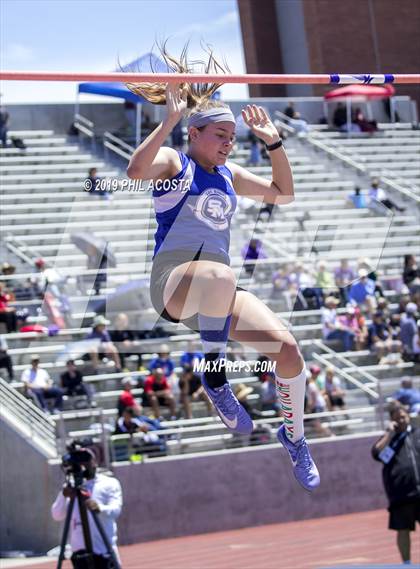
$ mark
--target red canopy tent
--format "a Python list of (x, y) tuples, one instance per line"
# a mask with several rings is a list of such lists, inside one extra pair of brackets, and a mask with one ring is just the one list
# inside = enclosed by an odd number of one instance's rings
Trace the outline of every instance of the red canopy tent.
[[(324, 99), (329, 102), (333, 101), (337, 102), (342, 101), (346, 101), (348, 133), (350, 131), (351, 119), (351, 102), (364, 102), (368, 103), (372, 100), (377, 100), (387, 98), (391, 98), (395, 93), (394, 85), (388, 84), (384, 86), (374, 85), (362, 85), (356, 84), (354, 85), (348, 85), (332, 90), (325, 94)], [(390, 112), (393, 116), (393, 111)]]

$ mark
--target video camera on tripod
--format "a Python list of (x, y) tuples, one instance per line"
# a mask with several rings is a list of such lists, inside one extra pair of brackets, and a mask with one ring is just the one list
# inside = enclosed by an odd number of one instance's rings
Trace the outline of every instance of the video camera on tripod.
[[(63, 494), (68, 490), (68, 495), (70, 499), (67, 510), (61, 543), (60, 552), (56, 569), (61, 569), (65, 556), (65, 550), (74, 508), (75, 499), (77, 500), (83, 534), (85, 549), (73, 555), (72, 559), (74, 567), (82, 569), (90, 569), (105, 568), (103, 556), (98, 566), (98, 556), (94, 554), (86, 501), (90, 498), (90, 494), (84, 487), (84, 482), (95, 477), (96, 465), (96, 457), (94, 451), (86, 445), (87, 441), (75, 440), (67, 446), (67, 452), (62, 457), (62, 466), (66, 479), (66, 484)], [(90, 513), (107, 551), (107, 555), (105, 559), (106, 569), (121, 569), (114, 550), (98, 516), (98, 512), (93, 509), (89, 508)]]
[(87, 479), (89, 471), (86, 467), (86, 465), (96, 458), (94, 452), (87, 447), (86, 441), (75, 440), (67, 446), (67, 453), (62, 456), (62, 468), (65, 474), (67, 480), (69, 483), (72, 476), (75, 488), (80, 487), (83, 483), (84, 479)]

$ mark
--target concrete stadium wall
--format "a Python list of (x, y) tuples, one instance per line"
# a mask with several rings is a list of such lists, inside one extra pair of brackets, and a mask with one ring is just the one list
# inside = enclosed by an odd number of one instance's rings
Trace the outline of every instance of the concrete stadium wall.
[(0, 421), (0, 550), (4, 551), (19, 550), (25, 550), (37, 552), (45, 552), (57, 545), (57, 525), (51, 518), (48, 507), (55, 499), (61, 481), (58, 467), (51, 467), (48, 463), (45, 456), (35, 448), (4, 421)]
[[(190, 458), (181, 458), (141, 464), (115, 466), (115, 474), (122, 484), (124, 500), (123, 512), (118, 522), (120, 545), (159, 539), (349, 513), (387, 507), (381, 480), (381, 465), (370, 458), (370, 449), (376, 437), (368, 436), (363, 438), (342, 439), (313, 443), (311, 447), (321, 473), (322, 484), (314, 494), (308, 494), (298, 486), (293, 476), (288, 456), (279, 446), (262, 447)], [(63, 525), (50, 520), (50, 506), (64, 481), (58, 465), (46, 465), (46, 460), (2, 423), (1, 430), (2, 466), (1, 484), (0, 549), (29, 549), (42, 553), (59, 544)]]
[(284, 450), (279, 447), (264, 448), (176, 460), (116, 467), (115, 473), (123, 485), (125, 506), (119, 521), (119, 542), (123, 544), (239, 528), (365, 511), (386, 507), (381, 478), (381, 466), (370, 457), (370, 449), (377, 437), (369, 437), (344, 440), (333, 440), (312, 444), (311, 449), (321, 474), (321, 486), (315, 493), (309, 494), (299, 487), (294, 478), (289, 459)]

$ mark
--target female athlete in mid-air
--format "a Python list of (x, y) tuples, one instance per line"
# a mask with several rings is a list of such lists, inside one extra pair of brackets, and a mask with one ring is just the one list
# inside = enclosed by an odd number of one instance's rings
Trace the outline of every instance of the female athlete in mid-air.
[[(304, 488), (311, 491), (319, 485), (319, 473), (309, 451), (303, 432), (304, 399), (306, 382), (305, 364), (295, 339), (275, 314), (256, 296), (236, 286), (236, 279), (229, 260), (230, 226), (236, 206), (236, 194), (270, 204), (292, 203), (294, 196), (292, 172), (278, 132), (263, 108), (251, 104), (242, 110), (242, 117), (253, 133), (266, 144), (272, 167), (272, 181), (254, 174), (228, 160), (235, 138), (235, 118), (228, 106), (210, 98), (220, 85), (168, 84), (128, 84), (130, 89), (153, 103), (166, 103), (166, 117), (134, 152), (127, 171), (129, 178), (153, 180), (155, 184), (153, 196), (158, 228), (154, 238), (156, 242), (151, 277), (151, 296), (154, 307), (162, 317), (172, 322), (180, 322), (200, 333), (207, 364), (203, 379), (204, 387), (224, 424), (233, 432), (247, 434), (253, 431), (253, 421), (232, 392), (223, 367), (217, 364), (224, 359), (228, 338), (257, 350), (275, 362), (277, 388), (284, 418), (284, 422), (276, 434), (289, 453), (297, 479)], [(188, 114), (188, 150), (186, 154), (163, 145), (184, 114)], [(179, 62), (162, 50), (165, 59), (173, 72), (188, 73), (190, 68), (184, 52)], [(205, 72), (216, 72), (222, 69), (211, 53)], [(166, 179), (174, 183), (169, 184), (162, 184)]]

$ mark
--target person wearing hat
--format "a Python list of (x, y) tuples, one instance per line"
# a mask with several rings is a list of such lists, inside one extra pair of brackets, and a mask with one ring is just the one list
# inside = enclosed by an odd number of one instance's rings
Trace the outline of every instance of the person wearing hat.
[(63, 390), (54, 385), (48, 373), (45, 369), (39, 367), (40, 358), (39, 355), (34, 354), (31, 358), (31, 366), (22, 372), (21, 379), (24, 385), (25, 394), (30, 397), (36, 400), (44, 412), (48, 412), (48, 406), (46, 400), (48, 398), (54, 399), (54, 403), (53, 412), (60, 412), (62, 408)]
[[(111, 566), (107, 548), (89, 512), (95, 511), (116, 557), (119, 561), (117, 545), (117, 526), (116, 521), (121, 512), (123, 502), (120, 482), (112, 476), (106, 475), (97, 471), (97, 459), (94, 451), (90, 447), (81, 449), (92, 457), (79, 464), (84, 473), (83, 489), (89, 497), (84, 500), (88, 513), (88, 520), (92, 543), (94, 561), (92, 565), (95, 569), (106, 569)], [(71, 558), (73, 569), (84, 569), (92, 566), (86, 560), (85, 556), (86, 550), (82, 523), (78, 504), (76, 499), (72, 513), (70, 524), (71, 529), (70, 536), (70, 543), (73, 554)], [(52, 518), (56, 521), (65, 521), (71, 497), (75, 496), (75, 488), (66, 485), (59, 492), (51, 508)]]
[(358, 272), (358, 279), (350, 286), (349, 295), (349, 302), (350, 302), (361, 307), (365, 307), (371, 314), (376, 308), (375, 290), (376, 286), (375, 283), (369, 276), (368, 270), (362, 267)]
[(325, 378), (324, 374), (321, 373), (321, 369), (318, 365), (314, 364), (313, 364), (309, 366), (310, 378), (314, 380), (316, 384), (319, 389), (323, 390), (325, 386)]
[(405, 308), (405, 313), (401, 315), (400, 322), (400, 339), (402, 343), (403, 347), (403, 352), (405, 356), (410, 360), (413, 355), (413, 341), (415, 336), (417, 332), (417, 326), (416, 322), (418, 317), (418, 308), (415, 302), (408, 302)]
[(339, 303), (338, 299), (332, 296), (328, 296), (324, 302), (325, 305), (322, 310), (322, 332), (325, 340), (340, 340), (343, 344), (344, 350), (349, 351), (353, 349), (355, 335), (353, 331), (347, 329), (340, 323), (336, 309)]
[(105, 327), (111, 323), (102, 315), (98, 315), (94, 317), (91, 332), (87, 335), (85, 339), (99, 339), (100, 343), (99, 347), (94, 347), (89, 350), (89, 352), (94, 369), (97, 370), (99, 365), (99, 359), (103, 357), (108, 357), (114, 362), (117, 374), (121, 372), (121, 363), (118, 351), (112, 341), (109, 332)]
[(125, 408), (130, 408), (134, 409), (136, 415), (141, 415), (142, 411), (141, 405), (137, 402), (132, 393), (132, 389), (138, 386), (138, 382), (134, 378), (130, 376), (125, 376), (122, 380), (123, 391), (121, 393), (118, 400), (118, 416), (121, 416)]
[(253, 415), (252, 408), (247, 398), (253, 392), (253, 388), (244, 384), (245, 383), (240, 383), (234, 388), (234, 392), (239, 402), (252, 417)]

